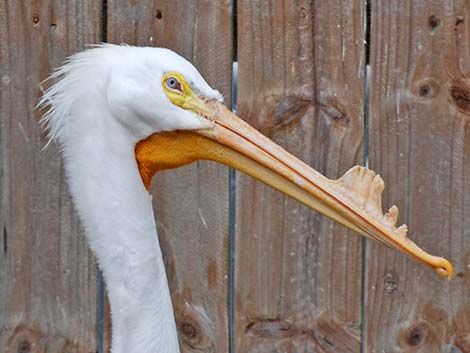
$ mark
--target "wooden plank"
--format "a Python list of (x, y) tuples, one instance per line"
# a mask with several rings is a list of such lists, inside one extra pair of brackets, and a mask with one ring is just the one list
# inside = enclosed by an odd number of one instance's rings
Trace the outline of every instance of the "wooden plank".
[(428, 251), (452, 259), (457, 275), (453, 281), (442, 280), (432, 271), (386, 248), (370, 243), (367, 251), (366, 352), (468, 352), (470, 348), (470, 312), (469, 308), (470, 270), (470, 218), (467, 213), (470, 206), (470, 48), (470, 8), (467, 1), (372, 1), (371, 54), (370, 150), (370, 167), (381, 173), (386, 182), (385, 201), (396, 203), (401, 212), (399, 222), (408, 224), (411, 238)]
[(39, 83), (50, 74), (51, 69), (59, 65), (66, 56), (83, 48), (84, 44), (98, 42), (100, 34), (99, 26), (100, 4), (95, 1), (17, 1), (1, 0), (0, 5), (0, 78), (0, 223), (1, 229), (0, 244), (0, 352), (95, 352), (96, 298), (96, 266), (76, 218), (64, 180), (62, 166), (57, 149), (51, 145), (44, 152), (40, 152), (46, 141), (37, 124), (39, 113), (32, 111), (40, 94)]
[[(204, 162), (200, 162), (177, 170), (165, 172), (157, 176), (153, 186), (158, 232), (165, 259), (179, 332), (182, 351), (227, 352), (228, 340), (227, 326), (228, 202), (228, 171), (226, 167)], [(110, 42), (169, 47), (193, 62), (210, 84), (221, 91), (229, 104), (231, 77), (232, 33), (231, 1), (176, 0), (160, 1), (123, 1), (110, 0), (108, 4), (108, 38)]]
[[(238, 0), (239, 114), (262, 132), (315, 168), (332, 178), (337, 178), (353, 165), (362, 162), (364, 54), (363, 1), (284, 1)], [(246, 176), (238, 175), (237, 192), (235, 318), (236, 352), (360, 352), (361, 255), (361, 239), (319, 215)]]

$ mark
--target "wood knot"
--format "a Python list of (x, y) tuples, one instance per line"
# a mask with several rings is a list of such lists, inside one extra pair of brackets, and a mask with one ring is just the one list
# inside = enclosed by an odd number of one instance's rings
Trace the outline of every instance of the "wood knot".
[(450, 94), (451, 100), (456, 107), (463, 113), (470, 115), (470, 93), (468, 88), (466, 86), (465, 88), (461, 86), (451, 86), (450, 90)]
[(33, 24), (38, 24), (40, 20), (40, 17), (38, 13), (34, 13), (32, 17), (32, 20)]
[(186, 322), (184, 322), (180, 324), (180, 331), (186, 338), (190, 339), (194, 339), (197, 335), (197, 329), (192, 323)]
[(213, 333), (211, 327), (211, 322), (203, 308), (185, 303), (182, 312), (176, 310), (176, 321), (179, 334), (182, 342), (192, 349), (203, 350), (213, 347)]
[(301, 119), (306, 113), (312, 104), (311, 100), (305, 97), (292, 95), (281, 98), (277, 96), (273, 97), (269, 97), (266, 99), (266, 103), (261, 112), (260, 117), (263, 122), (264, 127), (260, 128), (260, 132), (269, 137), (273, 136), (277, 131), (295, 127), (300, 123)]
[(427, 332), (427, 328), (425, 323), (421, 321), (415, 324), (408, 329), (406, 335), (406, 343), (410, 346), (415, 347), (421, 344), (426, 338)]
[(9, 341), (9, 348), (8, 352), (15, 353), (29, 353), (35, 350), (37, 341), (40, 341), (40, 334), (24, 326), (18, 326), (13, 331)]
[(163, 15), (162, 16), (162, 11), (158, 9), (157, 11), (156, 9), (155, 18), (158, 20), (162, 19)]
[(422, 97), (428, 97), (430, 92), (431, 92), (431, 88), (427, 84), (423, 84), (420, 88), (419, 91), (419, 95)]
[(345, 127), (349, 125), (351, 120), (350, 116), (346, 112), (346, 110), (342, 104), (336, 99), (328, 99), (325, 104), (320, 104), (320, 108), (325, 114), (329, 121), (334, 124)]
[(251, 336), (266, 338), (282, 339), (296, 335), (297, 331), (293, 325), (291, 321), (280, 319), (260, 319), (250, 322), (246, 327), (246, 333)]
[(413, 89), (415, 96), (417, 96), (424, 99), (429, 99), (437, 96), (439, 92), (439, 85), (437, 81), (433, 78), (428, 78), (421, 81), (414, 85)]
[(197, 349), (202, 349), (206, 348), (205, 339), (203, 331), (197, 321), (193, 318), (189, 316), (185, 316), (183, 321), (177, 320), (178, 333), (179, 332), (182, 340), (185, 344), (192, 348)]
[(303, 114), (310, 104), (311, 102), (310, 100), (295, 96), (288, 96), (283, 99), (276, 105), (274, 113), (276, 120), (280, 123), (284, 123), (292, 120), (303, 115)]
[(318, 351), (329, 352), (359, 352), (361, 346), (359, 332), (356, 330), (351, 328), (332, 317), (327, 312), (323, 312), (317, 319), (313, 328), (309, 334), (313, 336), (321, 349)]
[(299, 13), (299, 15), (301, 19), (305, 19), (308, 15), (308, 12), (306, 8), (302, 7), (301, 6)]
[(407, 339), (408, 344), (412, 346), (416, 346), (420, 344), (422, 341), (424, 337), (424, 333), (421, 328), (422, 327), (415, 327), (409, 331), (408, 341)]
[(31, 351), (31, 343), (27, 341), (23, 341), (19, 342), (17, 349), (14, 350), (18, 353), (30, 353)]
[(433, 35), (439, 30), (439, 29), (442, 25), (442, 21), (437, 17), (435, 15), (431, 15), (428, 19), (428, 26), (432, 36)]
[(390, 296), (397, 290), (398, 286), (398, 275), (394, 272), (388, 272), (385, 277), (384, 280), (384, 288), (387, 295)]
[(4, 335), (8, 335), (8, 344), (6, 352), (11, 353), (22, 353), (45, 352), (49, 352), (53, 346), (52, 352), (86, 352), (91, 351), (90, 346), (81, 346), (74, 340), (59, 335), (55, 335), (51, 332), (45, 333), (41, 331), (37, 327), (33, 328), (24, 325), (20, 325), (14, 328), (0, 328)]

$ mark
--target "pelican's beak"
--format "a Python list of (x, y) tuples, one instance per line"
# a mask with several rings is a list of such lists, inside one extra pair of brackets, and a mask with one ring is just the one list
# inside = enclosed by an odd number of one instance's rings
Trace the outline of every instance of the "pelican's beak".
[(446, 259), (428, 254), (408, 238), (406, 225), (396, 228), (398, 209), (393, 205), (385, 216), (382, 211), (381, 196), (384, 186), (383, 179), (372, 171), (357, 165), (337, 180), (328, 179), (289, 153), (246, 123), (231, 112), (222, 104), (213, 101), (205, 103), (212, 113), (210, 118), (214, 127), (204, 130), (163, 132), (155, 134), (137, 144), (136, 155), (141, 175), (145, 185), (149, 188), (151, 179), (154, 173), (160, 170), (173, 168), (199, 160), (213, 160), (237, 169), (267, 184), (322, 214), (362, 235), (376, 240), (407, 255), (413, 259), (433, 268), (440, 276), (452, 278), (453, 268), (450, 262)]

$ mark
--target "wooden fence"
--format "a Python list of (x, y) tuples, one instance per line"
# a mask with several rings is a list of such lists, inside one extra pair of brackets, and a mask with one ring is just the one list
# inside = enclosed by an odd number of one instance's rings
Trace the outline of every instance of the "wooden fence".
[[(470, 352), (470, 3), (464, 0), (376, 0), (367, 5), (363, 0), (236, 0), (63, 0), (0, 0), (0, 353), (92, 353), (102, 340), (107, 348), (110, 335), (107, 307), (98, 302), (96, 264), (83, 236), (66, 187), (58, 151), (53, 146), (41, 153), (45, 138), (36, 124), (40, 114), (33, 109), (41, 93), (38, 84), (68, 55), (83, 49), (87, 43), (107, 42), (169, 47), (191, 60), (213, 86), (222, 91), (230, 105), (232, 61), (238, 61), (237, 113), (257, 128), (326, 175), (335, 179), (355, 164), (367, 163), (386, 180), (385, 205), (396, 203), (401, 211), (399, 222), (409, 224), (411, 236), (428, 251), (451, 258), (458, 274), (452, 282), (439, 279), (433, 272), (380, 245), (363, 240), (295, 202), (239, 173), (230, 179), (228, 169), (205, 161), (159, 175), (153, 185), (159, 235), (164, 251), (183, 352), (415, 352)], [(106, 315), (104, 334), (95, 330), (103, 308)], [(370, 64), (370, 81), (365, 75)]]

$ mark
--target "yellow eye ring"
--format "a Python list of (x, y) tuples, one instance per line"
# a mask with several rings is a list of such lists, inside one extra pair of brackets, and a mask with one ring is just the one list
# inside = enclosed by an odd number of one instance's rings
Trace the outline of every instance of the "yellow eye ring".
[(175, 105), (183, 109), (192, 111), (200, 115), (211, 116), (213, 113), (193, 90), (186, 80), (184, 76), (177, 72), (168, 72), (163, 75), (161, 81), (162, 87), (168, 99)]

